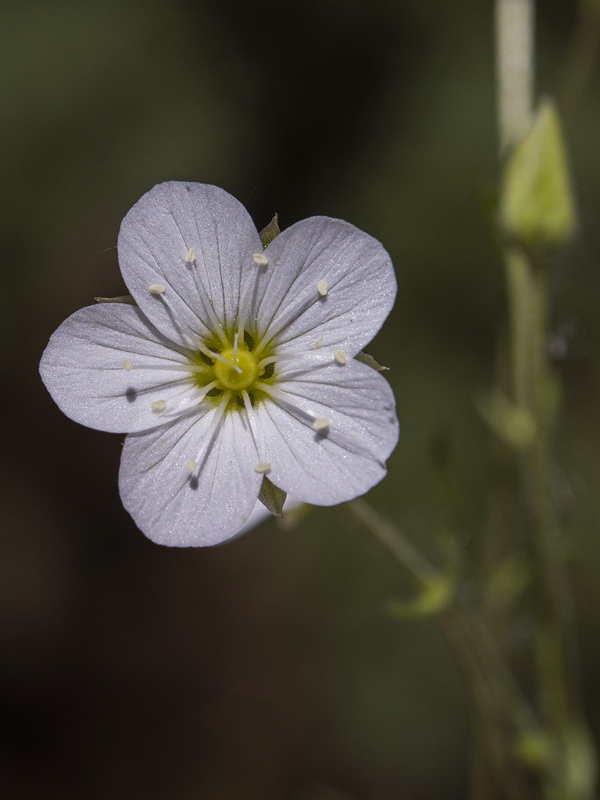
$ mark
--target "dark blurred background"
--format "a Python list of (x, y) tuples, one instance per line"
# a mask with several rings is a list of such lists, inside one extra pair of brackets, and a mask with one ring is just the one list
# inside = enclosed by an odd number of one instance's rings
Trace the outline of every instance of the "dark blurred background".
[[(268, 522), (235, 542), (207, 550), (169, 550), (147, 542), (121, 506), (116, 485), (121, 438), (82, 428), (61, 415), (40, 382), (36, 366), (50, 334), (69, 314), (100, 296), (123, 294), (115, 246), (120, 221), (133, 203), (158, 181), (175, 179), (217, 183), (245, 203), (260, 229), (278, 211), (282, 227), (317, 213), (346, 219), (382, 240), (396, 264), (400, 292), (395, 310), (368, 352), (390, 367), (402, 426), (401, 444), (390, 460), (388, 478), (369, 496), (384, 514), (400, 522), (423, 549), (433, 552), (433, 531), (450, 524), (438, 491), (443, 469), (455, 487), (457, 537), (467, 553), (475, 548), (486, 522), (491, 437), (476, 411), (476, 399), (493, 384), (495, 340), (505, 314), (502, 269), (492, 226), (497, 171), (492, 4), (457, 0), (309, 0), (277, 3), (210, 0), (4, 1), (0, 13), (0, 67), (3, 405), (0, 560), (0, 793), (6, 798), (85, 798), (258, 800), (460, 800), (468, 792), (470, 735), (467, 694), (434, 620), (400, 622), (381, 613), (385, 601), (411, 592), (385, 554), (341, 509), (317, 510), (291, 528)], [(600, 185), (598, 72), (567, 131), (581, 220), (581, 234), (554, 268), (556, 352), (565, 387), (557, 478), (570, 540), (588, 714), (595, 733), (600, 733), (599, 506)], [(539, 90), (551, 91), (576, 16), (573, 0), (539, 3), (538, 36)]]

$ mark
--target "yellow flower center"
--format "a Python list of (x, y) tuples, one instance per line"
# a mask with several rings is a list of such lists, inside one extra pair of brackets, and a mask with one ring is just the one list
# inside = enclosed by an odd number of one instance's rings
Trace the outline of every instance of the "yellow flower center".
[(223, 389), (230, 390), (242, 390), (247, 388), (252, 385), (258, 376), (259, 370), (257, 362), (253, 354), (249, 351), (243, 348), (239, 348), (234, 362), (234, 348), (229, 348), (221, 351), (220, 356), (229, 363), (217, 360), (214, 365), (214, 371), (215, 377)]

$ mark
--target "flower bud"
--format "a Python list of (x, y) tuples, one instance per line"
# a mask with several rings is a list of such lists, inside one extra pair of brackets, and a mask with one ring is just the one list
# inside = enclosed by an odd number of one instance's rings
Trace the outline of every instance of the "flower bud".
[(576, 217), (562, 134), (557, 111), (553, 102), (546, 100), (540, 104), (530, 130), (514, 147), (506, 162), (500, 201), (500, 224), (503, 231), (509, 238), (526, 247), (545, 250), (559, 248), (567, 242), (576, 229)]

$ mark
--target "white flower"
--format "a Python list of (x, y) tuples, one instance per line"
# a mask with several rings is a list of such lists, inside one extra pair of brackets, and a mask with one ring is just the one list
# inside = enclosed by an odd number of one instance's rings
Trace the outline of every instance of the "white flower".
[(218, 187), (173, 181), (155, 186), (125, 215), (117, 246), (122, 275), (137, 305), (105, 303), (81, 309), (64, 322), (52, 336), (40, 363), (41, 376), (54, 399), (69, 418), (104, 431), (126, 432), (119, 479), (122, 501), (141, 530), (155, 542), (176, 546), (214, 545), (234, 535), (244, 524), (256, 502), (264, 477), (299, 501), (330, 506), (361, 495), (384, 477), (386, 459), (397, 443), (398, 431), (393, 395), (386, 381), (374, 370), (353, 358), (378, 331), (394, 303), (396, 284), (390, 258), (379, 242), (346, 222), (324, 217), (309, 218), (286, 229), (264, 249), (249, 214), (237, 200)]

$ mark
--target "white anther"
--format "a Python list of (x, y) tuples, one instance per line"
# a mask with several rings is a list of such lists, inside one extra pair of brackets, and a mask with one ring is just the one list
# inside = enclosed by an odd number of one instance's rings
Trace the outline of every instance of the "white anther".
[(127, 371), (128, 371), (132, 370), (133, 366), (133, 362), (129, 360), (125, 360), (122, 364), (122, 368)]
[(160, 284), (153, 284), (149, 286), (149, 290), (151, 294), (158, 295), (162, 294), (166, 291), (166, 287), (164, 285)]
[(191, 264), (195, 262), (196, 260), (196, 254), (195, 249), (191, 247), (187, 249), (187, 253), (185, 259), (186, 263)]
[(252, 256), (254, 263), (260, 266), (267, 266), (269, 262), (267, 257), (263, 254), (257, 253)]
[(156, 413), (161, 413), (166, 409), (167, 405), (166, 401), (161, 399), (161, 400), (152, 401), (151, 406), (152, 410)]
[(330, 419), (326, 418), (316, 418), (312, 424), (312, 428), (316, 431), (321, 431), (329, 427), (330, 423)]
[(196, 471), (197, 467), (197, 462), (192, 458), (187, 458), (185, 466), (188, 472), (193, 473)]
[(322, 345), (324, 341), (324, 336), (322, 335), (318, 337), (318, 338), (312, 346), (313, 351), (314, 350), (319, 349)]
[(321, 296), (324, 297), (328, 294), (329, 286), (325, 279), (320, 279), (316, 285), (318, 291)]
[(270, 472), (271, 470), (271, 464), (266, 462), (258, 462), (255, 467), (255, 471), (260, 474), (264, 474)]
[(341, 365), (345, 365), (348, 360), (347, 354), (343, 350), (339, 349), (335, 349), (333, 355), (334, 353), (334, 358), (337, 363)]

